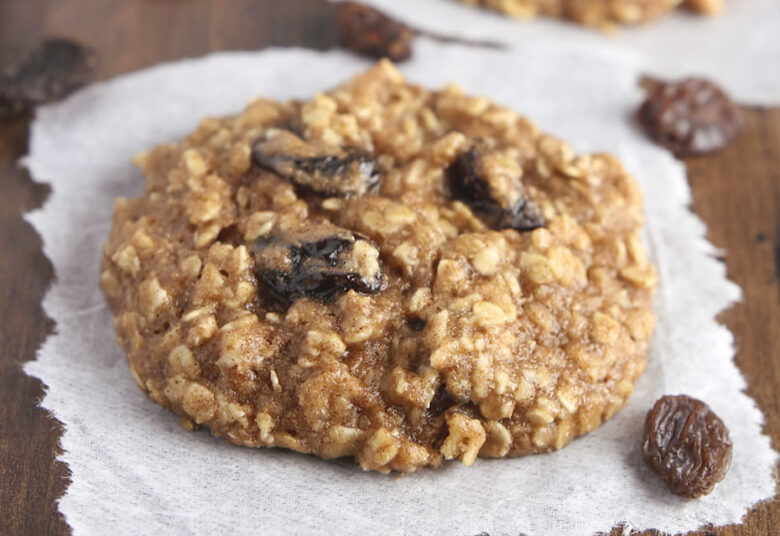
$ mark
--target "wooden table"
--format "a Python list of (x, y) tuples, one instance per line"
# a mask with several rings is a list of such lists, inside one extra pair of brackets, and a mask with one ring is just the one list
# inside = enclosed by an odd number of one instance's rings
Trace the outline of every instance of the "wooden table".
[[(53, 277), (52, 267), (42, 253), (40, 238), (22, 218), (22, 213), (42, 205), (49, 187), (35, 183), (15, 162), (27, 152), (28, 119), (0, 122), (0, 300), (4, 320), (0, 325), (0, 535), (59, 535), (71, 532), (55, 504), (68, 485), (68, 467), (54, 461), (61, 429), (59, 423), (36, 405), (43, 393), (42, 383), (22, 373), (21, 364), (34, 358), (36, 349), (55, 326), (41, 311), (40, 301)], [(322, 49), (334, 47), (336, 41), (333, 8), (317, 0), (19, 0), (0, 0), (0, 63), (16, 48), (32, 44), (44, 36), (58, 35), (75, 38), (96, 47), (102, 59), (99, 75), (103, 79), (160, 62), (227, 49), (257, 49), (272, 45), (297, 45)], [(774, 448), (780, 448), (780, 218), (780, 109), (746, 108), (747, 129), (738, 141), (718, 155), (686, 160), (694, 197), (694, 210), (708, 223), (711, 242), (724, 249), (729, 276), (744, 290), (744, 301), (721, 316), (734, 333), (738, 344), (737, 364), (748, 379), (750, 393), (764, 412)], [(780, 534), (780, 502), (776, 498), (753, 509), (746, 517), (744, 525), (704, 530), (695, 534), (765, 536)]]

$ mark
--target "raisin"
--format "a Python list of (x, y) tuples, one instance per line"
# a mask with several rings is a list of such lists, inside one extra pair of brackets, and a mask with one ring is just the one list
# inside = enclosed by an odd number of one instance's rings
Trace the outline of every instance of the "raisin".
[(306, 229), (262, 236), (253, 245), (257, 277), (270, 291), (273, 298), (284, 304), (289, 304), (301, 297), (308, 297), (327, 302), (349, 290), (370, 294), (380, 292), (384, 286), (383, 275), (378, 260), (379, 252), (368, 240), (349, 231), (326, 223), (309, 223)]
[(684, 156), (714, 152), (728, 145), (742, 129), (743, 123), (742, 116), (739, 109), (723, 90), (708, 80), (697, 78), (688, 78), (674, 82), (661, 82), (644, 78), (642, 84), (649, 92), (638, 112), (639, 121), (649, 136), (659, 144), (669, 149), (677, 156)]
[(451, 195), (455, 199), (466, 203), (489, 226), (495, 229), (511, 228), (521, 232), (545, 226), (545, 220), (538, 208), (525, 196), (519, 176), (511, 180), (507, 191), (500, 193), (494, 185), (497, 181), (493, 181), (483, 168), (483, 152), (476, 147), (472, 147), (457, 157), (447, 170)]
[(642, 457), (651, 468), (662, 477), (671, 491), (678, 495), (690, 498), (696, 498), (710, 493), (718, 482), (724, 478), (730, 466), (732, 455), (732, 446), (727, 429), (721, 419), (702, 401), (683, 395), (661, 397), (646, 416), (642, 453)]
[(0, 117), (9, 117), (27, 112), (37, 105), (62, 98), (74, 90), (89, 82), (94, 75), (97, 65), (97, 56), (93, 50), (78, 43), (64, 39), (47, 39), (37, 46), (24, 53), (14, 62), (5, 68), (0, 76)]
[(546, 225), (546, 221), (539, 210), (530, 200), (524, 198), (501, 212), (501, 216), (495, 226), (496, 229), (502, 229), (511, 228), (520, 231), (526, 231), (535, 229)]
[(307, 190), (321, 195), (345, 197), (363, 195), (377, 185), (381, 177), (381, 167), (375, 158), (357, 150), (347, 151), (323, 147), (303, 140), (290, 131), (284, 130), (271, 130), (253, 145), (253, 158), (256, 163)]
[(344, 47), (362, 55), (378, 59), (387, 58), (395, 62), (405, 61), (412, 56), (412, 40), (414, 33), (408, 26), (371, 7), (355, 2), (344, 2), (339, 5), (338, 25), (340, 42)]

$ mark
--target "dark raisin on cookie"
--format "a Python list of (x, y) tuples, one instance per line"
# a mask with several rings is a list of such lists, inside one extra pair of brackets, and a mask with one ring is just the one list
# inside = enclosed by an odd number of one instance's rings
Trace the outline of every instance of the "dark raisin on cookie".
[(538, 208), (527, 198), (523, 199), (503, 210), (495, 228), (500, 229), (512, 228), (518, 231), (526, 231), (535, 229), (546, 225), (545, 219)]
[(546, 225), (545, 219), (538, 208), (525, 196), (519, 177), (500, 181), (502, 188), (497, 187), (498, 181), (492, 181), (483, 165), (483, 152), (476, 147), (472, 147), (456, 158), (447, 170), (447, 175), (452, 198), (466, 204), (489, 226), (495, 229), (505, 229), (510, 228), (520, 231), (528, 231)]
[(321, 147), (303, 140), (290, 131), (284, 130), (272, 130), (253, 145), (253, 159), (260, 166), (273, 172), (307, 190), (322, 195), (344, 197), (363, 195), (377, 185), (381, 177), (381, 167), (376, 159), (363, 152), (356, 150), (337, 150)]
[(307, 297), (327, 302), (350, 290), (368, 294), (376, 293), (382, 290), (384, 281), (379, 261), (379, 252), (370, 241), (351, 232), (328, 223), (311, 223), (303, 229), (262, 236), (255, 241), (253, 248), (258, 279), (267, 286), (275, 299), (287, 305), (301, 297)]
[(39, 45), (23, 53), (13, 62), (5, 68), (0, 76), (0, 117), (9, 117), (27, 112), (37, 105), (62, 98), (74, 90), (86, 84), (93, 78), (97, 65), (97, 56), (91, 48), (66, 39), (52, 38), (44, 41)]
[(649, 466), (662, 477), (672, 492), (683, 497), (697, 498), (710, 493), (725, 476), (730, 466), (732, 455), (732, 445), (728, 431), (721, 419), (703, 402), (685, 395), (663, 397), (657, 401), (646, 417), (642, 450), (642, 457)]
[(665, 82), (644, 78), (641, 83), (648, 93), (638, 112), (639, 121), (649, 136), (659, 144), (670, 150), (677, 156), (685, 156), (709, 153), (720, 150), (731, 142), (741, 130), (743, 125), (742, 115), (739, 109), (723, 90), (710, 81), (700, 78), (688, 78), (673, 82)]
[(414, 32), (404, 24), (373, 8), (356, 2), (344, 2), (339, 5), (338, 25), (340, 41), (343, 46), (359, 54), (378, 59), (387, 58), (395, 62), (401, 62), (410, 58), (412, 54), (412, 40), (414, 36)]

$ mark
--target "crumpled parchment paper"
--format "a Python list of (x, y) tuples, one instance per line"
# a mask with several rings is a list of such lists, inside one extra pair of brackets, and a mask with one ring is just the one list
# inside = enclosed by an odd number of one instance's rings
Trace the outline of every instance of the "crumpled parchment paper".
[[(773, 468), (778, 457), (761, 431), (763, 416), (744, 391), (745, 381), (733, 362), (733, 336), (714, 320), (716, 314), (740, 297), (740, 289), (726, 279), (724, 266), (712, 257), (717, 251), (705, 239), (705, 225), (686, 208), (691, 199), (682, 164), (644, 139), (629, 117), (640, 97), (635, 84), (641, 66), (624, 54), (594, 53), (586, 48), (562, 44), (511, 54), (444, 46), (421, 40), (415, 60), (401, 68), (410, 80), (433, 87), (456, 81), (470, 92), (488, 96), (532, 118), (546, 131), (563, 137), (578, 151), (605, 150), (616, 153), (646, 191), (647, 244), (662, 277), (655, 304), (659, 318), (647, 369), (625, 409), (606, 425), (556, 453), (509, 460), (478, 460), (471, 468), (455, 463), (398, 478), (363, 472), (350, 461), (327, 461), (278, 449), (252, 450), (212, 438), (207, 431), (185, 432), (178, 426), (178, 417), (148, 400), (136, 387), (114, 337), (112, 319), (98, 285), (98, 264), (115, 197), (140, 195), (144, 187), (143, 175), (129, 163), (134, 153), (185, 136), (202, 117), (236, 112), (255, 94), (281, 99), (307, 98), (367, 67), (368, 62), (342, 52), (321, 53), (293, 49), (221, 54), (159, 66), (86, 88), (61, 103), (41, 108), (32, 127), (30, 154), (24, 162), (36, 180), (51, 183), (53, 193), (43, 208), (26, 216), (43, 237), (44, 251), (53, 264), (57, 277), (43, 305), (58, 327), (25, 369), (49, 386), (43, 403), (65, 426), (62, 458), (72, 470), (72, 483), (58, 505), (77, 536), (113, 534), (426, 535), (567, 535), (586, 536), (617, 525), (677, 532), (708, 524), (738, 523), (748, 507), (774, 494)], [(686, 393), (707, 401), (729, 426), (735, 447), (732, 471), (711, 495), (695, 502), (674, 497), (639, 460), (639, 440), (645, 412), (664, 393)]]

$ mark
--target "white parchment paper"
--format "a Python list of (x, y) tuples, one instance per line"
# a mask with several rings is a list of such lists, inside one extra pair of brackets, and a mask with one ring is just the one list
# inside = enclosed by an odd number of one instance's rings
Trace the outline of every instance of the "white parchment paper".
[(617, 34), (609, 35), (569, 22), (542, 17), (536, 19), (522, 20), (464, 4), (456, 0), (362, 0), (418, 28), (476, 39), (488, 39), (507, 43), (520, 53), (536, 50), (564, 41), (608, 55), (622, 52), (636, 55), (642, 59), (647, 74), (670, 78), (698, 75), (706, 76), (720, 84), (740, 103), (759, 105), (780, 105), (780, 0), (725, 0), (725, 9), (719, 17), (704, 17), (682, 10), (677, 10), (647, 24), (636, 27), (624, 26)]
[[(629, 117), (640, 97), (635, 90), (638, 66), (622, 56), (613, 57), (562, 44), (510, 55), (421, 42), (416, 60), (402, 67), (409, 79), (434, 87), (454, 80), (473, 93), (487, 95), (535, 119), (547, 131), (569, 140), (576, 150), (608, 150), (617, 154), (646, 190), (647, 242), (662, 277), (657, 299), (659, 321), (647, 367), (627, 407), (602, 428), (556, 453), (509, 460), (479, 460), (470, 468), (453, 462), (438, 470), (422, 470), (400, 479), (362, 471), (350, 461), (326, 461), (281, 450), (239, 448), (202, 432), (183, 432), (176, 416), (152, 403), (136, 387), (113, 335), (112, 320), (98, 286), (98, 264), (115, 197), (140, 195), (145, 180), (129, 163), (135, 152), (184, 136), (204, 116), (236, 112), (254, 95), (307, 98), (367, 67), (368, 63), (345, 53), (278, 49), (257, 53), (226, 53), (160, 66), (89, 87), (61, 103), (40, 109), (32, 128), (31, 151), (25, 162), (35, 179), (52, 185), (52, 195), (43, 208), (27, 216), (43, 238), (45, 252), (55, 266), (56, 280), (43, 305), (58, 327), (26, 369), (49, 386), (43, 405), (65, 424), (62, 458), (72, 470), (72, 482), (59, 506), (77, 536), (114, 534), (389, 535), (471, 536), (486, 530), (492, 535), (585, 536), (619, 525), (676, 532), (704, 525), (737, 523), (751, 505), (773, 495), (776, 454), (761, 431), (763, 416), (743, 390), (746, 384), (733, 362), (733, 336), (713, 318), (740, 296), (739, 289), (725, 278), (724, 265), (713, 259), (703, 223), (685, 208), (691, 199), (682, 165), (641, 137)], [(686, 393), (706, 400), (729, 426), (734, 444), (733, 468), (713, 494), (695, 502), (677, 498), (638, 460), (639, 437), (645, 412), (664, 393)]]

